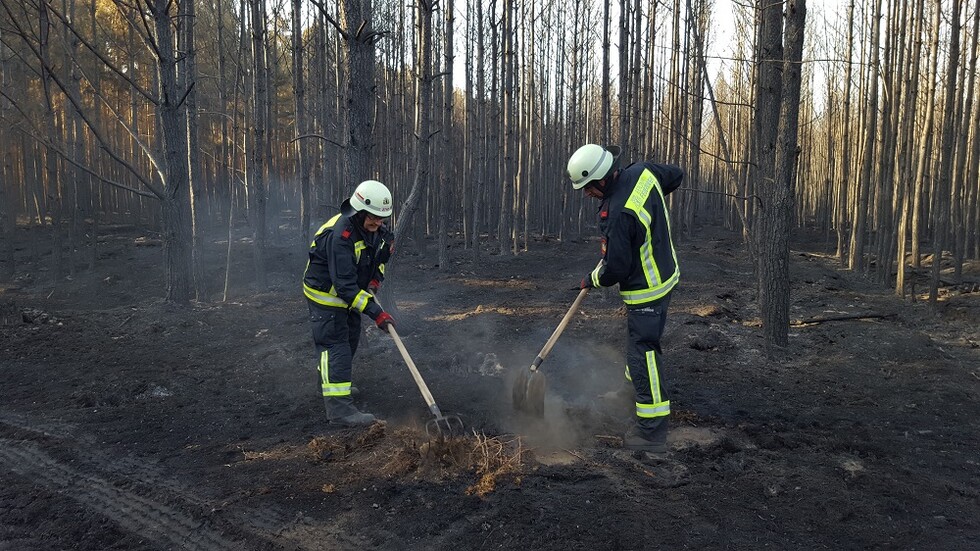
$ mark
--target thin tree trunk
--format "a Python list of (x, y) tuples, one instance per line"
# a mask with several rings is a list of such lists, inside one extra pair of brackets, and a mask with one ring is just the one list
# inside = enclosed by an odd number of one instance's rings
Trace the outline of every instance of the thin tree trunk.
[(848, 23), (847, 53), (843, 96), (844, 104), (841, 124), (843, 131), (841, 139), (842, 150), (842, 174), (839, 184), (836, 202), (837, 214), (836, 218), (837, 236), (837, 244), (836, 255), (840, 260), (841, 266), (845, 266), (848, 258), (847, 246), (850, 228), (848, 216), (848, 211), (845, 207), (848, 201), (848, 188), (850, 184), (851, 152), (850, 128), (851, 120), (851, 90), (853, 66), (854, 28), (854, 0), (849, 1), (847, 17)]
[(429, 177), (432, 111), (433, 96), (432, 91), (432, 28), (433, 0), (417, 0), (416, 28), (417, 32), (416, 105), (416, 127), (417, 141), (415, 159), (415, 177), (410, 191), (399, 212), (394, 231), (396, 236), (405, 235), (407, 230), (412, 227), (411, 221), (421, 199)]
[(184, 12), (180, 22), (183, 29), (184, 75), (183, 79), (186, 87), (186, 98), (183, 103), (186, 110), (187, 158), (191, 194), (190, 203), (192, 226), (192, 270), (195, 296), (199, 300), (204, 300), (208, 296), (204, 268), (204, 260), (206, 256), (204, 235), (206, 231), (206, 191), (201, 164), (198, 108), (197, 97), (197, 61), (196, 36), (197, 15), (194, 0), (179, 3)]
[(921, 267), (920, 241), (921, 237), (922, 197), (924, 192), (926, 175), (930, 168), (929, 155), (932, 146), (935, 121), (935, 106), (938, 86), (937, 82), (938, 70), (938, 56), (940, 36), (941, 10), (936, 6), (933, 31), (931, 39), (930, 54), (929, 87), (925, 104), (926, 108), (925, 120), (921, 126), (921, 138), (918, 155), (917, 169), (912, 197), (911, 243), (912, 265), (916, 268)]
[[(980, 35), (980, 10), (980, 6), (976, 6), (974, 12), (971, 41), (968, 47), (970, 58), (964, 77), (968, 82), (966, 94), (959, 96), (961, 104), (959, 111), (961, 112), (959, 139), (957, 146), (957, 165), (954, 171), (953, 182), (954, 186), (952, 212), (952, 221), (954, 244), (954, 281), (963, 282), (963, 265), (966, 253), (967, 224), (969, 219), (968, 210), (970, 189), (975, 186), (971, 185), (966, 166), (966, 162), (969, 155), (968, 138), (970, 134), (971, 114), (975, 115), (979, 107), (974, 103), (978, 56), (978, 35)], [(979, 139), (974, 133), (974, 143)]]
[[(7, 124), (0, 124), (0, 147), (6, 148), (2, 152), (3, 160), (0, 170), (0, 282), (5, 283), (9, 282), (14, 278), (15, 270), (14, 244), (16, 228), (16, 211), (13, 205), (12, 194), (13, 186), (12, 153), (8, 148)], [(6, 44), (0, 43), (0, 88), (6, 90), (9, 85), (8, 72), (8, 53)], [(4, 97), (0, 102), (0, 115), (4, 121), (10, 120), (10, 102)], [(26, 194), (26, 178), (21, 180)]]
[(518, 152), (516, 135), (517, 125), (515, 70), (515, 57), (513, 36), (516, 29), (514, 18), (515, 7), (514, 0), (504, 0), (501, 38), (502, 42), (501, 70), (502, 78), (502, 106), (503, 112), (501, 128), (504, 138), (503, 169), (500, 180), (500, 206), (498, 226), (499, 253), (503, 255), (513, 248), (513, 196)]
[[(902, 121), (900, 125), (902, 134), (901, 146), (898, 154), (901, 161), (901, 170), (897, 190), (900, 196), (896, 243), (897, 244), (895, 294), (905, 297), (905, 278), (907, 262), (910, 210), (916, 169), (913, 157), (915, 131), (917, 131), (915, 106), (919, 93), (919, 82), (922, 63), (920, 59), (922, 47), (921, 35), (924, 6), (924, 0), (917, 0), (910, 11), (913, 24), (912, 36), (914, 41), (909, 57), (912, 63), (911, 71), (905, 71), (906, 89), (901, 110)], [(905, 29), (904, 24), (899, 32)]]
[(864, 144), (862, 150), (862, 170), (857, 182), (856, 201), (852, 224), (853, 230), (851, 234), (848, 265), (852, 271), (865, 271), (865, 252), (869, 196), (872, 185), (872, 164), (875, 159), (875, 140), (877, 133), (877, 125), (879, 65), (879, 44), (881, 12), (881, 0), (874, 0), (872, 22), (870, 73), (868, 84), (870, 90), (868, 102), (865, 108), (865, 127)]
[(266, 289), (265, 261), (267, 212), (266, 205), (268, 197), (266, 178), (267, 167), (266, 163), (267, 117), (268, 69), (265, 44), (266, 38), (266, 0), (250, 0), (251, 14), (252, 56), (253, 67), (252, 82), (252, 108), (253, 118), (251, 126), (253, 139), (251, 144), (249, 169), (250, 209), (253, 226), (253, 266), (255, 283), (259, 290)]
[(453, 70), (453, 40), (454, 10), (453, 0), (445, 0), (445, 25), (444, 66), (443, 107), (442, 140), (441, 154), (446, 161), (442, 163), (442, 192), (435, 195), (439, 198), (438, 243), (438, 258), (440, 269), (445, 270), (449, 268), (448, 240), (450, 213), (450, 200), (452, 196), (453, 182), (458, 180), (452, 170), (455, 165), (454, 160), (454, 139), (453, 124), (454, 118), (453, 95), (454, 91)]
[(309, 134), (306, 110), (304, 63), (304, 35), (301, 19), (303, 1), (299, 0), (292, 0), (292, 67), (295, 120), (294, 127), (295, 173), (300, 177), (300, 214), (299, 219), (303, 245), (310, 243), (311, 221), (311, 208), (310, 163), (307, 153), (308, 148), (306, 139), (298, 139)]
[(935, 186), (933, 246), (933, 254), (929, 302), (933, 307), (937, 306), (940, 277), (944, 247), (947, 237), (950, 218), (950, 195), (952, 187), (951, 182), (956, 141), (955, 130), (955, 121), (959, 114), (953, 109), (956, 99), (959, 55), (960, 57), (960, 16), (961, 0), (952, 0), (952, 6), (949, 54), (946, 75), (940, 170)]
[(487, 137), (486, 126), (488, 113), (486, 104), (485, 57), (486, 52), (485, 35), (483, 23), (483, 0), (476, 0), (476, 24), (477, 28), (476, 45), (476, 94), (474, 100), (476, 107), (475, 119), (476, 123), (475, 134), (477, 138), (475, 170), (474, 175), (474, 194), (471, 238), (472, 256), (474, 260), (478, 260), (481, 254), (480, 243), (482, 218), (481, 214), (486, 195), (486, 177)]

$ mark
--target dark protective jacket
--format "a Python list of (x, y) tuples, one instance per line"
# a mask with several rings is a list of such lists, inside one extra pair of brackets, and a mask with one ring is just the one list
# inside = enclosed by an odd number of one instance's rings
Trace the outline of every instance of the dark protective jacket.
[(643, 308), (666, 296), (679, 281), (680, 272), (670, 232), (669, 216), (664, 196), (679, 187), (683, 179), (683, 171), (676, 166), (639, 161), (621, 170), (615, 178), (607, 184), (603, 201), (600, 207), (600, 225), (604, 262), (591, 273), (591, 284), (597, 288), (619, 284), (620, 293), (628, 308)]
[(372, 280), (383, 281), (385, 264), (390, 258), (393, 248), (394, 234), (383, 225), (378, 231), (373, 233), (365, 231), (350, 218), (337, 214), (319, 228), (310, 246), (309, 257), (303, 280), (304, 295), (315, 304), (326, 307), (351, 308), (363, 313), (374, 319), (382, 313), (382, 309), (367, 290)]

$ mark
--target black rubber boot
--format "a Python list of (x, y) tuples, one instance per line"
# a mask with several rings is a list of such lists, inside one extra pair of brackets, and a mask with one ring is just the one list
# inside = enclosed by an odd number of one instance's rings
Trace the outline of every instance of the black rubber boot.
[(635, 425), (628, 430), (624, 436), (623, 441), (624, 448), (636, 451), (659, 454), (667, 453), (667, 425), (666, 421), (661, 421), (654, 430), (648, 430)]
[(359, 411), (353, 403), (353, 398), (350, 396), (342, 397), (325, 397), (324, 400), (327, 413), (327, 417), (330, 423), (345, 426), (364, 426), (372, 424), (376, 421), (376, 417), (372, 414)]

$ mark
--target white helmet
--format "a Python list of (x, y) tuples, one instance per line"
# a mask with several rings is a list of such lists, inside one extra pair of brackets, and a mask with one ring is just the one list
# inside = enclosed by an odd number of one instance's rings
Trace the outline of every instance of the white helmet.
[(345, 200), (341, 206), (341, 212), (347, 217), (361, 211), (365, 211), (379, 217), (390, 217), (393, 209), (391, 193), (383, 183), (375, 180), (365, 180), (358, 185), (349, 200)]
[(574, 189), (581, 189), (592, 181), (601, 180), (608, 176), (615, 167), (620, 153), (620, 148), (616, 146), (609, 146), (605, 148), (595, 144), (586, 144), (575, 151), (570, 158), (567, 165), (567, 174), (571, 181)]

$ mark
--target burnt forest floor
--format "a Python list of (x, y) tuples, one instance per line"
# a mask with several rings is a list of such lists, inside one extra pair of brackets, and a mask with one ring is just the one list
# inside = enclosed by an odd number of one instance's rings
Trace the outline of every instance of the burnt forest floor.
[(903, 300), (858, 274), (840, 270), (821, 236), (797, 236), (792, 246), (792, 320), (862, 315), (866, 318), (793, 324), (785, 358), (766, 360), (750, 263), (737, 235), (707, 229), (677, 247), (684, 277), (671, 302), (663, 358), (672, 407), (670, 451), (664, 459), (638, 458), (622, 449), (619, 437), (631, 421), (632, 403), (616, 398), (624, 383), (625, 313), (614, 290), (591, 292), (542, 367), (549, 383), (544, 420), (515, 415), (509, 399), (514, 375), (535, 357), (576, 295), (574, 288), (597, 258), (594, 240), (536, 240), (518, 256), (485, 255), (475, 263), (467, 251), (451, 249), (451, 266), (437, 267), (433, 243), (424, 255), (414, 243), (401, 245), (381, 298), (393, 306), (399, 332), (441, 409), (464, 420), (465, 434), (445, 441), (427, 439), (423, 427), (432, 417), (391, 339), (367, 321), (353, 371), (358, 405), (386, 420), (367, 429), (342, 431), (325, 424), (306, 309), (298, 284), (306, 256), (299, 242), (269, 246), (267, 287), (259, 292), (246, 283), (253, 266), (248, 239), (235, 239), (229, 301), (220, 302), (226, 241), (207, 244), (209, 300), (178, 308), (164, 303), (160, 243), (128, 227), (107, 227), (100, 238), (96, 270), (87, 270), (84, 250), (74, 277), (57, 279), (28, 263), (31, 247), (49, 240), (19, 228), (17, 280), (0, 289), (0, 550), (311, 549), (977, 549), (980, 536), (980, 273), (974, 264), (965, 271), (971, 284), (945, 287), (938, 311), (922, 300)]

